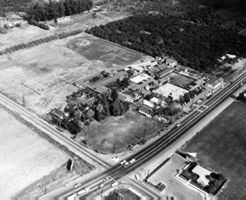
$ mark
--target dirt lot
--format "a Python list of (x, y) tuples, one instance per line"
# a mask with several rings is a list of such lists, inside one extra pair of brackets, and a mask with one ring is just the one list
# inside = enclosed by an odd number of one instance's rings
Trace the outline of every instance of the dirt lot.
[(0, 199), (7, 200), (14, 196), (23, 189), (34, 182), (45, 176), (49, 175), (53, 171), (60, 167), (68, 160), (69, 156), (64, 152), (59, 149), (55, 146), (39, 136), (39, 135), (29, 128), (18, 121), (4, 109), (0, 108), (0, 127), (1, 131), (0, 138), (0, 164)]
[(225, 176), (229, 178), (229, 183), (226, 189), (219, 196), (218, 200), (239, 200), (246, 199), (246, 175), (245, 171), (246, 161), (245, 157), (246, 149), (246, 136), (245, 132), (246, 128), (246, 104), (241, 102), (235, 102), (224, 111), (214, 120), (196, 136), (184, 147), (185, 151), (192, 152), (197, 152), (199, 160), (206, 166), (224, 174)]
[[(105, 47), (116, 49), (109, 53), (107, 52), (100, 52), (101, 57), (99, 58), (93, 55), (100, 47), (94, 46), (89, 46), (95, 42), (100, 43), (101, 40), (83, 33), (77, 36), (67, 38), (63, 40), (58, 40), (31, 48), (16, 52), (10, 55), (6, 55), (0, 56), (0, 74), (1, 78), (0, 83), (0, 90), (19, 103), (36, 112), (37, 114), (42, 115), (48, 112), (51, 108), (58, 107), (63, 107), (65, 103), (65, 97), (78, 89), (71, 84), (79, 79), (113, 66), (111, 65), (116, 61), (111, 59), (110, 55), (114, 54), (114, 56), (120, 55), (127, 65), (128, 64), (129, 52), (126, 48), (122, 47), (122, 51), (116, 44), (114, 48), (112, 43), (102, 41)], [(88, 46), (88, 50), (85, 55), (91, 60), (66, 47), (74, 40), (78, 42), (81, 41), (82, 48), (84, 48), (84, 41)], [(142, 54), (131, 56), (132, 63), (136, 59), (141, 58)], [(124, 64), (122, 60), (121, 64)]]
[[(119, 153), (126, 150), (129, 145), (140, 141), (144, 136), (146, 140), (153, 137), (159, 133), (154, 132), (160, 127), (159, 122), (145, 117), (142, 115), (134, 111), (129, 111), (122, 116), (116, 117), (111, 117), (103, 121), (98, 125), (92, 125), (86, 132), (86, 138), (88, 147), (103, 153)], [(85, 133), (82, 132), (82, 138), (84, 138)]]
[(185, 159), (184, 159), (180, 156), (177, 154), (173, 154), (173, 155), (169, 161), (164, 164), (161, 168), (152, 175), (149, 177), (148, 182), (152, 183), (152, 184), (156, 185), (161, 182), (162, 183), (166, 186), (166, 187), (162, 193), (169, 197), (173, 196), (177, 197), (174, 199), (181, 200), (201, 200), (203, 199), (201, 195), (196, 191), (195, 191), (188, 187), (183, 183), (176, 179), (175, 176), (177, 173), (177, 169), (182, 169), (186, 164)]

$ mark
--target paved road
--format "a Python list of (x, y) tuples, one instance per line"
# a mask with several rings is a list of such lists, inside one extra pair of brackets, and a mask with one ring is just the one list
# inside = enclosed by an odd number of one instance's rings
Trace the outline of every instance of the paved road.
[[(114, 182), (118, 180), (137, 169), (139, 167), (154, 157), (162, 152), (179, 138), (184, 135), (185, 132), (209, 113), (222, 102), (231, 94), (240, 87), (242, 83), (246, 81), (246, 74), (244, 73), (238, 77), (233, 83), (227, 86), (222, 90), (216, 93), (201, 106), (199, 110), (203, 112), (195, 110), (183, 121), (180, 127), (175, 127), (167, 133), (159, 138), (159, 139), (128, 158), (128, 161), (134, 158), (137, 161), (127, 167), (121, 166), (123, 165), (118, 164), (107, 170), (100, 175), (92, 178), (85, 183), (80, 187), (70, 193), (75, 193), (82, 190), (85, 187), (90, 188), (89, 192), (83, 196), (80, 197), (80, 199), (84, 199), (88, 196), (99, 190), (110, 187)], [(104, 179), (109, 176), (114, 178), (110, 180), (105, 182), (104, 183)], [(59, 198), (63, 198), (68, 196), (68, 194), (64, 194)]]

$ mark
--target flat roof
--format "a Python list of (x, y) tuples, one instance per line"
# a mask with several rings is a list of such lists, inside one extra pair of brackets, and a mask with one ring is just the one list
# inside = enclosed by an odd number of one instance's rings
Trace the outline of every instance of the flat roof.
[(160, 87), (156, 90), (154, 91), (157, 93), (164, 96), (164, 97), (168, 97), (171, 93), (174, 100), (178, 100), (180, 96), (182, 96), (189, 91), (177, 86), (170, 83), (167, 83), (165, 84), (164, 85)]
[(139, 83), (148, 79), (151, 78), (150, 76), (144, 73), (142, 73), (130, 79), (131, 81), (135, 83)]
[(203, 167), (199, 165), (198, 165), (194, 167), (192, 171), (194, 173), (198, 175), (199, 177), (197, 181), (198, 182), (204, 186), (208, 185), (209, 183), (209, 181), (206, 177), (206, 176), (211, 174), (211, 171), (210, 171)]

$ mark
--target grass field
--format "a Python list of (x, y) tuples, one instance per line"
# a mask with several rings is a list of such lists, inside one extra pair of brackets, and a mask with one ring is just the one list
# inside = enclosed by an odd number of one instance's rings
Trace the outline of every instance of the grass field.
[(191, 78), (183, 75), (181, 75), (177, 73), (174, 72), (169, 75), (170, 79), (170, 83), (171, 83), (178, 86), (184, 88), (186, 88), (195, 80)]
[(6, 111), (1, 108), (0, 111), (0, 153), (0, 199), (3, 200), (9, 200), (12, 196), (12, 198), (19, 192), (31, 184), (45, 176), (49, 175), (53, 171), (63, 165), (69, 159), (69, 155), (62, 151), (52, 144), (39, 136), (39, 135), (29, 128), (18, 121), (11, 115)]
[(87, 130), (87, 143), (88, 147), (103, 153), (118, 153), (126, 150), (130, 144), (136, 143), (145, 137), (146, 141), (159, 133), (154, 132), (159, 128), (160, 124), (155, 120), (147, 118), (140, 114), (133, 111), (129, 111), (122, 116), (116, 117), (111, 117), (105, 120), (99, 125), (95, 125), (91, 126), (91, 128)]
[(235, 102), (224, 111), (197, 135), (183, 147), (185, 151), (198, 153), (198, 159), (205, 165), (215, 170), (224, 174), (229, 180), (228, 186), (224, 190), (219, 196), (218, 200), (242, 200), (246, 199), (246, 175), (245, 171), (246, 161), (245, 157), (246, 149), (246, 104), (241, 102)]
[(137, 52), (123, 47), (101, 39), (99, 38), (93, 37), (90, 35), (86, 35), (82, 37), (74, 39), (68, 44), (68, 48), (69, 48), (86, 57), (87, 59), (92, 60), (100, 60), (108, 64), (110, 68), (111, 64), (119, 65), (124, 65), (129, 64), (137, 60), (142, 59), (143, 55)]
[[(18, 51), (10, 55), (6, 55), (0, 56), (0, 90), (19, 103), (36, 112), (37, 114), (42, 115), (50, 111), (51, 108), (58, 107), (63, 107), (65, 104), (65, 97), (75, 91), (77, 91), (77, 88), (71, 84), (77, 80), (96, 73), (110, 67), (113, 69), (112, 64), (116, 60), (112, 60), (110, 56), (103, 56), (96, 58), (98, 50), (102, 47), (98, 46), (88, 46), (88, 50), (86, 54), (87, 58), (66, 47), (74, 40), (87, 41), (89, 44), (95, 40), (99, 43), (104, 44), (105, 48), (115, 48), (119, 51), (115, 51), (114, 55), (123, 57), (119, 46), (102, 41), (102, 40), (86, 34), (80, 34), (80, 35), (44, 44), (28, 49)], [(125, 64), (132, 62), (141, 57), (139, 56), (133, 56), (129, 61), (127, 56), (126, 59)], [(127, 54), (128, 50), (122, 47), (122, 51)]]

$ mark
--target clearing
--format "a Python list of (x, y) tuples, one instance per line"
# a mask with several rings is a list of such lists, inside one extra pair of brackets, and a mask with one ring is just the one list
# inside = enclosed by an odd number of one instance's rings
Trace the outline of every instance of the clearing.
[(92, 125), (85, 133), (81, 132), (81, 137), (82, 141), (86, 140), (87, 146), (101, 153), (119, 153), (126, 150), (131, 144), (136, 144), (144, 138), (147, 140), (159, 134), (156, 132), (161, 126), (159, 122), (155, 120), (146, 117), (134, 111), (128, 110), (124, 115), (116, 117), (110, 117), (104, 120), (100, 124)]
[(206, 127), (200, 132), (190, 141), (183, 147), (185, 151), (192, 152), (197, 152), (199, 160), (203, 163), (203, 165), (222, 173), (226, 177), (229, 179), (228, 185), (221, 194), (220, 192), (218, 199), (221, 200), (229, 200), (233, 199), (237, 200), (246, 199), (246, 175), (245, 171), (246, 161), (245, 157), (246, 149), (246, 136), (245, 132), (246, 128), (246, 104), (242, 102), (235, 102), (227, 108), (218, 116)]
[(1, 108), (0, 113), (0, 125), (1, 129), (0, 140), (0, 160), (1, 164), (0, 167), (0, 199), (7, 200), (14, 197), (15, 195), (26, 187), (45, 176), (49, 175), (53, 171), (57, 169), (63, 165), (69, 159), (69, 155), (64, 152), (52, 144), (41, 137), (31, 129), (17, 120), (5, 110)]
[[(105, 41), (90, 35), (82, 33), (76, 36), (50, 42), (28, 49), (21, 50), (9, 55), (4, 55), (0, 56), (0, 74), (1, 78), (0, 83), (0, 90), (8, 96), (17, 102), (32, 110), (39, 115), (43, 115), (47, 113), (54, 107), (63, 107), (65, 104), (65, 97), (78, 90), (78, 88), (72, 85), (75, 81), (86, 77), (108, 68), (112, 68), (117, 67), (116, 59), (110, 59), (113, 53), (115, 57), (122, 56), (121, 65), (136, 61), (136, 59), (142, 58), (145, 56), (141, 54), (136, 55), (137, 53), (133, 54), (132, 51), (124, 47), (123, 46), (121, 51), (119, 46)], [(86, 55), (89, 59), (82, 55), (68, 48), (67, 48), (72, 41), (81, 44), (81, 48), (85, 48), (84, 45), (88, 45)], [(102, 43), (104, 48), (115, 49), (109, 52), (100, 52), (100, 58), (95, 56), (94, 57), (94, 52), (98, 52), (98, 46), (89, 46), (94, 43), (98, 44)], [(132, 53), (131, 58), (129, 58), (129, 53)]]

